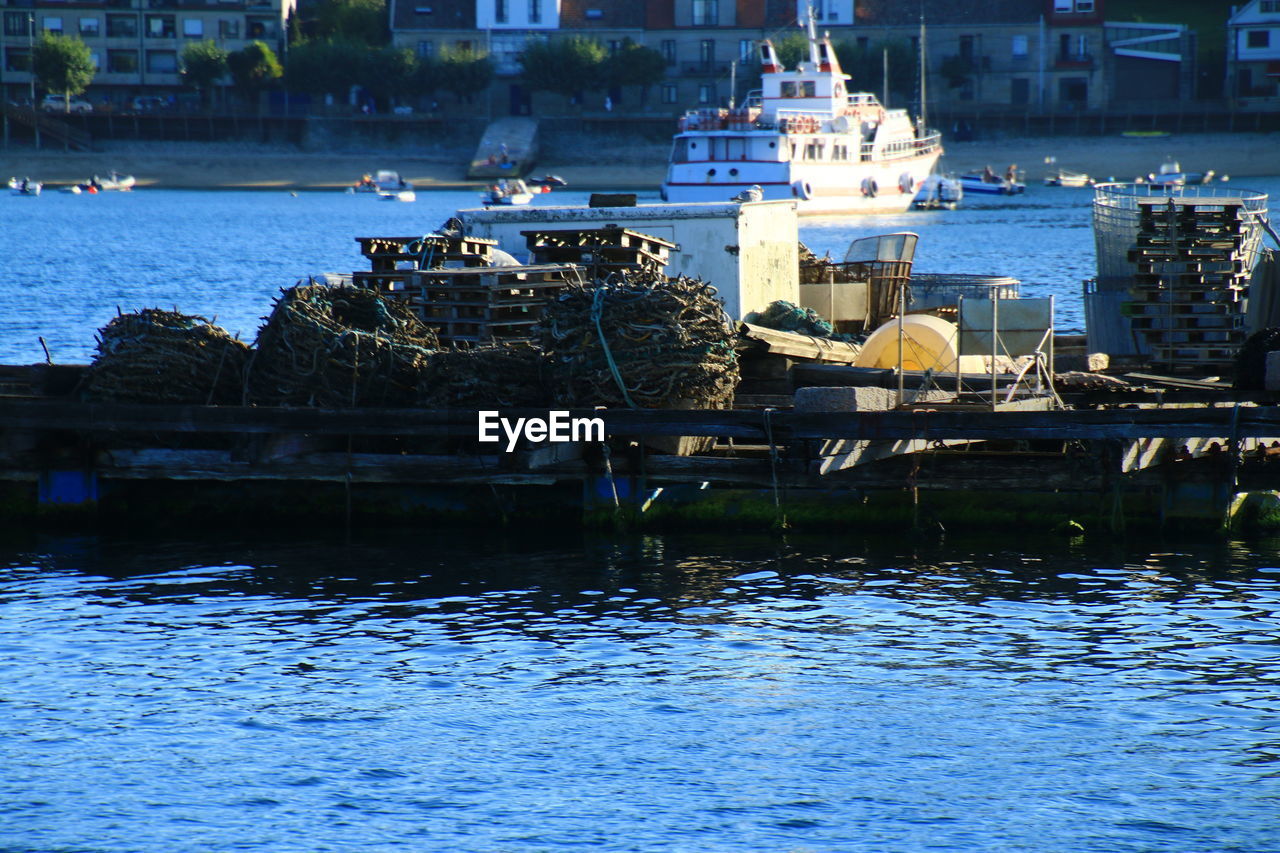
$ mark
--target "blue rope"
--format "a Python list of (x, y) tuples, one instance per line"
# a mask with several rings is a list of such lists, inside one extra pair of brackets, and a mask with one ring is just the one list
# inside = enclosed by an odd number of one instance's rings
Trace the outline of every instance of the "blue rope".
[(592, 307), (592, 316), (600, 341), (604, 353), (612, 375), (627, 405), (633, 408), (639, 408), (630, 397), (607, 342), (601, 325), (602, 305), (602, 298), (604, 294), (605, 286), (598, 286), (595, 291)]

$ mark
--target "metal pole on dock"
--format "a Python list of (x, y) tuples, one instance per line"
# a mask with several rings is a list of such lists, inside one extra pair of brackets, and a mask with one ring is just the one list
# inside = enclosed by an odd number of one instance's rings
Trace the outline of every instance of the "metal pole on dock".
[(992, 321), (991, 325), (992, 343), (991, 382), (991, 395), (992, 411), (997, 408), (997, 361), (999, 348), (998, 321), (999, 288), (992, 290)]
[(897, 374), (898, 383), (897, 394), (897, 406), (902, 406), (904, 399), (904, 370), (903, 366), (904, 334), (904, 319), (906, 299), (905, 288), (899, 285), (899, 306), (897, 323), (898, 327), (898, 341)]

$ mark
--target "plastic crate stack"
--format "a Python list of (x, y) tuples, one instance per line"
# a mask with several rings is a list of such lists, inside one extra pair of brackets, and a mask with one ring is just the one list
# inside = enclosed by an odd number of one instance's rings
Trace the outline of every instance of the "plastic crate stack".
[(1139, 203), (1139, 230), (1127, 259), (1136, 265), (1130, 301), (1122, 303), (1122, 311), (1129, 316), (1134, 333), (1143, 337), (1149, 349), (1152, 366), (1176, 373), (1206, 375), (1231, 371), (1236, 353), (1245, 336), (1245, 311), (1249, 274), (1248, 228), (1242, 204), (1235, 200), (1184, 197), (1143, 200)]
[(603, 280), (614, 274), (633, 272), (660, 272), (666, 267), (670, 252), (677, 248), (676, 244), (632, 230), (616, 226), (593, 229), (541, 231), (521, 231), (534, 263), (570, 263), (584, 268), (586, 277), (592, 280)]

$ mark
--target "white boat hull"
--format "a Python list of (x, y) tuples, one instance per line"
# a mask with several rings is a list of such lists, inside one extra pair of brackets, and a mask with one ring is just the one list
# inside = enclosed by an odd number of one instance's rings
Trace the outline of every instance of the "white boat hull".
[(786, 168), (788, 164), (767, 164), (780, 180), (750, 180), (757, 175), (745, 165), (740, 171), (746, 176), (745, 180), (730, 182), (681, 182), (679, 167), (672, 166), (662, 189), (664, 199), (671, 203), (725, 202), (754, 186), (760, 186), (763, 200), (795, 200), (798, 214), (805, 216), (900, 213), (909, 209), (922, 182), (928, 177), (941, 152), (937, 149), (920, 157), (875, 163), (792, 168), (778, 176), (779, 166)]

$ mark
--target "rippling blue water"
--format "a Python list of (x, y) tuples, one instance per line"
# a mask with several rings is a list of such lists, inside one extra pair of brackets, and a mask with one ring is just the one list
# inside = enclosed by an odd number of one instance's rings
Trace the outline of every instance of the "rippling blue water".
[[(250, 341), (279, 291), (312, 273), (367, 269), (353, 237), (417, 235), (435, 229), (459, 207), (476, 207), (479, 196), (470, 192), (423, 192), (413, 204), (383, 202), (374, 197), (339, 193), (144, 191), (83, 197), (50, 192), (37, 199), (0, 197), (0, 219), (5, 249), (5, 275), (0, 281), (0, 363), (28, 363), (45, 360), (39, 340), (43, 336), (56, 362), (87, 362), (93, 355), (94, 333), (120, 311), (162, 306), (217, 319), (229, 330)], [(1090, 222), (1092, 190), (1034, 186), (1017, 199), (968, 199), (960, 210), (835, 220), (802, 220), (801, 237), (813, 250), (840, 258), (852, 238), (909, 229), (922, 235), (915, 264), (918, 271), (1012, 276), (1021, 280), (1026, 296), (1056, 295), (1059, 330), (1084, 330), (1079, 283), (1094, 274), (1094, 248)], [(1247, 187), (1270, 193), (1274, 210), (1280, 199), (1280, 178), (1249, 179)], [(546, 198), (557, 203), (586, 203), (585, 193), (557, 192)]]
[(1266, 851), (1280, 849), (1280, 649), (1275, 638), (1280, 596), (1280, 542), (1247, 549), (1223, 544), (1158, 553), (1021, 543), (914, 548), (849, 540), (683, 539), (480, 541), (420, 537), (344, 542), (47, 540), (0, 544), (0, 849), (19, 851), (439, 850), (468, 851), (797, 850)]

